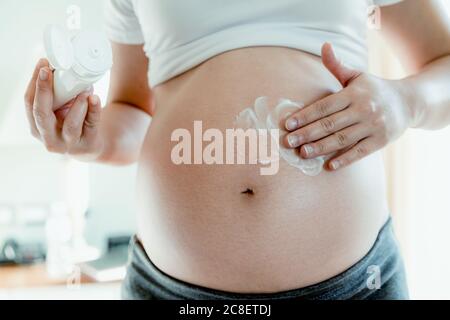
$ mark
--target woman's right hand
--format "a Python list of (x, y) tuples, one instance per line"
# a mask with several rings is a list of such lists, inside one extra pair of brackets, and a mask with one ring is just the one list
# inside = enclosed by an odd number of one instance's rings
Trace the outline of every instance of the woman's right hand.
[(68, 154), (80, 160), (89, 161), (96, 160), (102, 153), (104, 143), (100, 133), (100, 124), (102, 108), (100, 100), (98, 96), (92, 95), (92, 91), (82, 93), (55, 112), (53, 106), (53, 74), (46, 59), (41, 59), (36, 66), (31, 80), (25, 94), (25, 99), (26, 111), (32, 135), (43, 143), (49, 152), (64, 154)]

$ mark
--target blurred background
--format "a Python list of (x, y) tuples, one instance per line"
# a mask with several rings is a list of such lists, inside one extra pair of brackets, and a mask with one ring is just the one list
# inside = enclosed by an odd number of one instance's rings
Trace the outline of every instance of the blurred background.
[[(30, 136), (23, 104), (23, 95), (36, 61), (45, 56), (42, 41), (43, 30), (48, 23), (63, 25), (70, 29), (101, 29), (103, 24), (102, 1), (79, 0), (75, 1), (57, 0), (34, 1), (30, 0), (0, 0), (0, 41), (5, 44), (0, 53), (0, 248), (0, 298), (26, 297), (31, 298), (55, 297), (64, 298), (90, 297), (119, 298), (119, 285), (99, 286), (91, 279), (84, 279), (79, 270), (68, 268), (75, 262), (93, 259), (104, 254), (117, 243), (125, 243), (135, 230), (134, 211), (134, 189), (135, 167), (113, 167), (83, 164), (64, 157), (47, 153), (43, 147)], [(94, 87), (104, 102), (107, 94), (109, 74)], [(42, 258), (49, 243), (53, 251), (52, 262), (44, 266)], [(75, 252), (68, 252), (66, 243), (70, 240), (75, 243)], [(23, 268), (12, 268), (10, 261), (19, 263)], [(114, 265), (114, 261), (100, 261), (100, 263)], [(120, 278), (120, 273), (109, 277)]]
[[(126, 258), (126, 243), (135, 230), (134, 209), (134, 177), (137, 171), (134, 166), (122, 168), (83, 164), (61, 156), (49, 154), (29, 133), (23, 102), (23, 95), (36, 61), (43, 56), (42, 33), (47, 23), (64, 25), (70, 28), (102, 29), (102, 1), (76, 0), (0, 0), (0, 41), (3, 45), (0, 54), (0, 299), (119, 299), (119, 282), (123, 274), (123, 264)], [(385, 151), (388, 185), (388, 195), (398, 237), (405, 257), (411, 297), (415, 299), (450, 299), (450, 278), (446, 276), (450, 266), (450, 165), (450, 128), (436, 132), (411, 131)], [(371, 72), (389, 78), (400, 78), (403, 74), (399, 61), (392, 54), (374, 29), (369, 32)], [(108, 75), (96, 85), (96, 91), (105, 102), (108, 85)], [(450, 1), (443, 0), (447, 6), (450, 12)]]

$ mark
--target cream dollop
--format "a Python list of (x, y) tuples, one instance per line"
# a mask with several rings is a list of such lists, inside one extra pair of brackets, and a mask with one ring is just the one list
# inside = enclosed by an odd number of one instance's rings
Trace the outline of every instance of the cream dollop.
[[(256, 99), (253, 107), (244, 109), (236, 118), (234, 127), (247, 130), (251, 129), (268, 130), (271, 134), (273, 139), (278, 139), (279, 144), (279, 156), (285, 160), (290, 165), (299, 169), (305, 174), (309, 176), (316, 176), (322, 171), (325, 161), (325, 157), (320, 157), (312, 159), (304, 159), (300, 157), (297, 149), (286, 148), (280, 140), (289, 132), (285, 129), (284, 122), (288, 117), (299, 110), (304, 107), (304, 104), (296, 102), (283, 98), (279, 100), (277, 105), (273, 108), (269, 108), (269, 99), (266, 97), (260, 97)], [(278, 131), (271, 129), (278, 129), (279, 135), (276, 136), (272, 133)], [(260, 161), (261, 164), (266, 164), (265, 162)]]

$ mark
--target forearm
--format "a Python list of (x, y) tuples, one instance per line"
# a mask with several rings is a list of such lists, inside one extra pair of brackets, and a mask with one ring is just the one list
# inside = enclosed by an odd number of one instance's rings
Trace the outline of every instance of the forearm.
[(418, 73), (399, 81), (402, 94), (409, 109), (412, 117), (412, 127), (424, 129), (439, 129), (445, 127), (450, 124), (450, 54), (432, 62), (427, 65)]
[(137, 161), (151, 119), (150, 115), (138, 108), (125, 103), (113, 102), (108, 105), (103, 109), (100, 130), (100, 134), (104, 142), (102, 151), (97, 161), (101, 163), (116, 165), (126, 165), (131, 164)]

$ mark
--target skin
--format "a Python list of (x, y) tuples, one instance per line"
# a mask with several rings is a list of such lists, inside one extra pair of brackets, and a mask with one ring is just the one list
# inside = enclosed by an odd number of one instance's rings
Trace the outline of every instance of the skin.
[[(232, 127), (235, 116), (262, 94), (270, 97), (269, 106), (274, 107), (279, 96), (309, 104), (342, 88), (326, 70), (317, 57), (288, 48), (257, 47), (241, 49), (222, 54), (161, 86), (154, 88), (155, 113), (141, 153), (137, 187), (138, 234), (151, 261), (167, 274), (187, 282), (232, 292), (275, 292), (297, 288), (322, 281), (347, 269), (367, 253), (388, 216), (380, 155), (375, 155), (341, 172), (324, 172), (316, 177), (308, 177), (284, 161), (280, 161), (280, 170), (275, 176), (260, 176), (258, 165), (174, 165), (170, 157), (172, 148), (177, 144), (169, 142), (174, 129), (183, 128), (192, 133), (193, 121), (202, 120), (204, 128), (215, 128), (221, 131)], [(254, 191), (253, 195), (241, 193), (249, 188)]]
[[(350, 150), (330, 161), (330, 169), (338, 169), (348, 165), (385, 146), (400, 136), (409, 127), (429, 129), (443, 128), (450, 123), (450, 93), (445, 89), (450, 80), (450, 28), (440, 1), (409, 0), (393, 6), (382, 7), (381, 14), (383, 18), (382, 31), (387, 39), (391, 41), (412, 76), (398, 81), (380, 79), (368, 74), (349, 69), (336, 59), (330, 44), (325, 44), (322, 51), (323, 63), (344, 87), (342, 91), (315, 102), (294, 115), (286, 121), (286, 129), (294, 132), (285, 139), (286, 146), (296, 148), (302, 145), (301, 154), (306, 158), (327, 154), (353, 146)], [(142, 55), (142, 47), (115, 44), (114, 52), (118, 65), (113, 71), (108, 109), (101, 110), (98, 96), (81, 95), (71, 105), (70, 112), (62, 115), (68, 117), (66, 125), (51, 112), (52, 99), (52, 76), (48, 62), (44, 58), (38, 62), (25, 94), (25, 105), (32, 135), (43, 142), (50, 152), (65, 153), (107, 163), (128, 164), (136, 161), (150, 118), (151, 114), (151, 93), (148, 89), (148, 83), (142, 72), (125, 71), (126, 67), (142, 70), (143, 65), (148, 66), (148, 60)], [(121, 127), (110, 123), (123, 116), (130, 122), (139, 121), (139, 126), (134, 125), (136, 143), (132, 143), (133, 148), (123, 146), (127, 143), (116, 143), (131, 133), (128, 126)], [(107, 114), (107, 124), (100, 131), (101, 113)], [(140, 86), (124, 85), (133, 78)], [(288, 138), (292, 136), (301, 142), (290, 144)], [(130, 53), (133, 59), (124, 59)], [(332, 161), (336, 161), (337, 167), (333, 168)], [(430, 88), (430, 81), (436, 89)], [(314, 149), (308, 153), (308, 146)], [(127, 153), (131, 148), (135, 152)]]
[[(439, 129), (448, 125), (450, 118), (450, 94), (447, 86), (450, 82), (450, 27), (445, 15), (445, 8), (441, 8), (439, 1), (428, 1), (412, 0), (382, 9), (382, 30), (402, 58), (405, 67), (412, 75), (404, 79), (395, 81), (381, 79), (366, 73), (362, 73), (347, 67), (336, 58), (330, 44), (325, 44), (322, 49), (322, 60), (327, 69), (337, 78), (344, 88), (342, 91), (315, 102), (295, 114), (286, 121), (286, 129), (293, 132), (285, 137), (285, 146), (293, 148), (300, 148), (300, 155), (305, 159), (339, 152), (329, 160), (328, 166), (329, 170), (338, 170), (359, 160), (384, 147), (398, 138), (409, 128)], [(420, 15), (413, 14), (420, 11)]]
[[(137, 73), (122, 72), (125, 67), (138, 68), (145, 66), (149, 63), (136, 48), (128, 46), (116, 47), (114, 51), (121, 62), (112, 71), (108, 106), (102, 110), (100, 99), (90, 91), (83, 93), (53, 113), (53, 74), (46, 59), (41, 59), (36, 66), (24, 97), (27, 117), (30, 125), (30, 131), (32, 135), (43, 143), (49, 152), (69, 155), (81, 161), (96, 161), (108, 164), (123, 165), (135, 162), (141, 148), (145, 133), (150, 121), (151, 94), (148, 89), (147, 79), (141, 72)], [(140, 86), (134, 87), (118, 84), (119, 78), (122, 83), (132, 83), (131, 78), (134, 75), (139, 77), (134, 77), (133, 81), (139, 81)], [(120, 56), (127, 56), (135, 60), (120, 59)]]
[[(394, 39), (396, 48), (406, 48), (415, 54), (409, 54), (409, 70), (416, 74), (398, 86), (381, 79), (363, 80), (372, 77), (360, 75), (344, 85), (338, 79), (347, 72), (341, 65), (334, 69), (331, 49), (325, 44), (323, 62), (317, 57), (293, 49), (260, 47), (235, 50), (220, 55), (150, 91), (147, 82), (148, 61), (141, 46), (113, 45), (115, 63), (111, 75), (111, 86), (106, 107), (101, 110), (101, 118), (92, 117), (96, 110), (93, 96), (82, 95), (71, 104), (53, 114), (51, 73), (46, 81), (38, 79), (39, 69), (47, 70), (47, 61), (40, 61), (27, 91), (26, 102), (31, 129), (50, 151), (65, 153), (83, 160), (122, 165), (139, 162), (138, 187), (138, 215), (139, 235), (152, 262), (168, 274), (185, 281), (213, 288), (238, 292), (273, 292), (301, 287), (322, 281), (345, 270), (365, 255), (372, 245), (388, 214), (384, 195), (381, 160), (377, 152), (342, 170), (326, 172), (314, 178), (303, 175), (285, 163), (281, 163), (279, 175), (272, 177), (262, 177), (255, 173), (260, 169), (244, 166), (175, 166), (170, 161), (170, 133), (177, 128), (191, 128), (193, 120), (204, 120), (206, 126), (221, 129), (232, 127), (232, 118), (262, 94), (272, 97), (286, 97), (306, 103), (309, 109), (323, 99), (341, 100), (345, 91), (349, 101), (362, 106), (369, 100), (377, 101), (378, 105), (395, 105), (398, 112), (380, 115), (382, 108), (376, 108), (379, 118), (387, 118), (394, 136), (401, 134), (410, 123), (408, 114), (418, 115), (423, 124), (444, 119), (450, 95), (443, 89), (429, 95), (430, 85), (444, 88), (448, 83), (449, 66), (444, 57), (450, 51), (441, 44), (448, 43), (448, 29), (438, 15), (434, 2), (410, 0), (404, 4), (383, 8), (383, 33), (401, 35)], [(412, 30), (403, 25), (417, 23), (416, 9), (423, 13), (429, 21)], [(254, 190), (254, 195), (240, 194), (248, 188)], [(430, 42), (430, 33), (438, 38)], [(361, 115), (354, 110), (353, 119)], [(365, 123), (378, 122), (373, 118)], [(428, 42), (437, 43), (428, 48)], [(450, 122), (441, 121), (441, 127)]]

